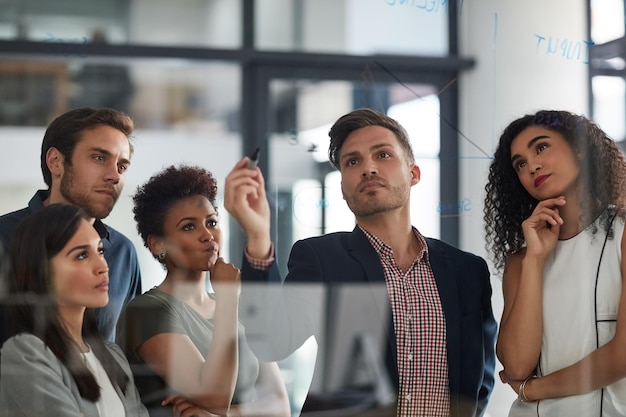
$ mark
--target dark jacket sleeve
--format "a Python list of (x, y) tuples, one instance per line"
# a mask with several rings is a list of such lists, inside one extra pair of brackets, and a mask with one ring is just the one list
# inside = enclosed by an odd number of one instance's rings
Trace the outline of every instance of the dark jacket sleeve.
[(485, 264), (485, 270), (487, 271), (484, 275), (485, 284), (482, 296), (483, 326), (484, 365), (484, 371), (481, 385), (478, 397), (477, 411), (476, 415), (481, 417), (485, 413), (488, 401), (494, 386), (495, 360), (495, 346), (497, 334), (497, 324), (493, 314), (491, 301), (492, 297), (492, 289), (488, 270)]

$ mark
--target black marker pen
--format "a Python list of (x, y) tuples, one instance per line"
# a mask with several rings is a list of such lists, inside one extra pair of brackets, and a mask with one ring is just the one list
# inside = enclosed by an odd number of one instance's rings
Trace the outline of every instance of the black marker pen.
[(250, 159), (247, 166), (248, 169), (254, 169), (257, 167), (259, 159), (260, 149), (261, 148), (256, 148), (256, 149), (250, 158)]

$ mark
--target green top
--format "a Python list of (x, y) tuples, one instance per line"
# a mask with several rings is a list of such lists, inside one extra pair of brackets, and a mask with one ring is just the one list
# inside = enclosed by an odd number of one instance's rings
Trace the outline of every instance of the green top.
[[(153, 336), (163, 333), (178, 333), (187, 335), (199, 351), (205, 358), (208, 353), (213, 336), (214, 324), (213, 319), (206, 319), (185, 303), (172, 296), (154, 288), (130, 301), (123, 314), (118, 331), (118, 342), (124, 349), (133, 370), (137, 387), (144, 403), (149, 409), (151, 416), (157, 415), (157, 410), (165, 409), (160, 404), (163, 399), (171, 390), (165, 381), (140, 359), (136, 353), (137, 347)], [(238, 327), (239, 339), (239, 367), (237, 381), (233, 400), (233, 404), (250, 402), (255, 399), (254, 387), (259, 374), (259, 361), (247, 345), (243, 326), (240, 322)], [(214, 299), (216, 295), (209, 293), (210, 297)]]

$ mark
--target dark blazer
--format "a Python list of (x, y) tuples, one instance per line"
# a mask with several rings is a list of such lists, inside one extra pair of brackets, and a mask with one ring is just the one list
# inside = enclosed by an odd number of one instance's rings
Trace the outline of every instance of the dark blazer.
[[(483, 414), (494, 383), (495, 354), (494, 350), (497, 327), (491, 307), (491, 286), (486, 262), (480, 257), (460, 250), (439, 240), (427, 238), (429, 260), (434, 273), (446, 321), (448, 362), (452, 415), (467, 416)], [(288, 273), (282, 285), (302, 283), (384, 283), (384, 274), (378, 255), (358, 225), (352, 232), (341, 232), (300, 240), (293, 245), (288, 263)], [(270, 312), (265, 326), (261, 326), (263, 331), (271, 334), (263, 344), (250, 343), (256, 353), (268, 360), (282, 359), (300, 346), (316, 330), (307, 325), (312, 321), (305, 312), (306, 294), (299, 297), (277, 297), (266, 293), (260, 296), (257, 283), (281, 283), (281, 279), (275, 264), (266, 271), (255, 270), (243, 256), (242, 273), (244, 303), (253, 303), (253, 297), (259, 301), (258, 309)], [(389, 342), (393, 358), (396, 348), (396, 337), (390, 337)], [(397, 368), (393, 366), (389, 369), (397, 384)], [(241, 319), (246, 323), (244, 314)]]

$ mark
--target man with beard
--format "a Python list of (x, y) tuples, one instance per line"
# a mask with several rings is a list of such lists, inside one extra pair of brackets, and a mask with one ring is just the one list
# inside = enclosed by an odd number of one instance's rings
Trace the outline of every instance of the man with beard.
[[(385, 288), (383, 308), (372, 301), (366, 308), (390, 311), (387, 347), (379, 356), (385, 360), (391, 380), (395, 383), (397, 404), (390, 405), (392, 416), (483, 416), (494, 382), (496, 323), (492, 314), (489, 271), (483, 259), (435, 239), (424, 237), (410, 222), (410, 190), (420, 179), (420, 168), (416, 165), (407, 132), (396, 120), (369, 109), (358, 109), (339, 118), (330, 130), (329, 160), (340, 171), (343, 197), (355, 216), (357, 225), (352, 232), (341, 232), (300, 240), (293, 245), (288, 263), (288, 273), (282, 285), (273, 255), (273, 247), (269, 233), (270, 212), (260, 169), (246, 169), (246, 157), (237, 164), (226, 179), (225, 207), (239, 223), (248, 238), (242, 268), (242, 305), (265, 316), (254, 321), (255, 333), (263, 332), (254, 340), (248, 339), (257, 356), (266, 360), (280, 360), (294, 351), (309, 337), (320, 332), (315, 326), (317, 311), (305, 290), (297, 291), (298, 283), (321, 283), (330, 287), (339, 283), (367, 284), (372, 289), (381, 283)], [(329, 312), (328, 323), (340, 321), (340, 317)], [(251, 329), (244, 312), (241, 317), (247, 330)], [(310, 397), (304, 407), (304, 412), (312, 402)], [(383, 411), (375, 412), (371, 415), (383, 415)], [(351, 305), (354, 310), (364, 307)]]
[[(0, 242), (5, 248), (9, 247), (15, 228), (22, 219), (46, 206), (55, 203), (73, 204), (83, 209), (103, 241), (104, 255), (109, 267), (109, 302), (106, 306), (97, 310), (97, 324), (103, 338), (114, 342), (116, 324), (122, 309), (128, 301), (141, 293), (141, 278), (135, 248), (129, 239), (111, 227), (102, 222), (111, 212), (122, 190), (133, 150), (129, 139), (134, 127), (130, 116), (116, 110), (107, 108), (79, 108), (62, 114), (50, 123), (44, 135), (41, 151), (41, 166), (43, 177), (49, 189), (37, 191), (26, 208), (0, 216)], [(7, 327), (0, 327), (0, 345), (6, 340)], [(2, 324), (8, 327), (6, 313), (0, 310)]]

